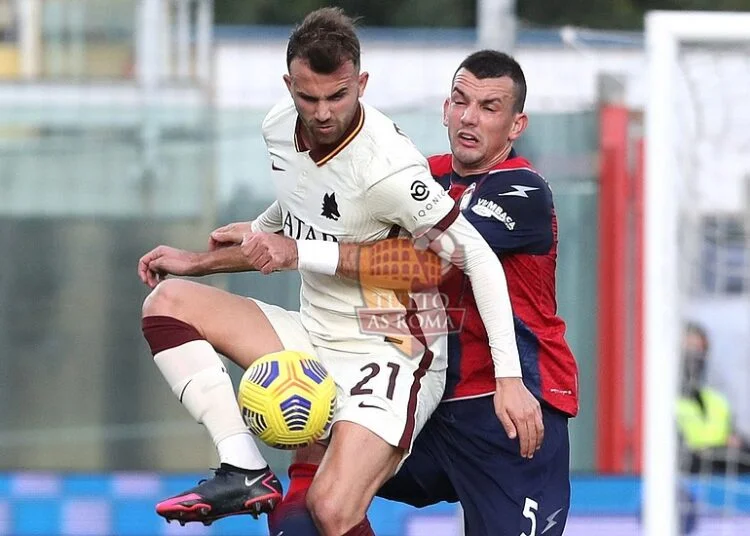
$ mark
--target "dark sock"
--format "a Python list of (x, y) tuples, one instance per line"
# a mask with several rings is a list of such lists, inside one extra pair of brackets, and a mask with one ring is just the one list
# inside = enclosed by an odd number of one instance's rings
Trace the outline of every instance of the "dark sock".
[(142, 332), (151, 349), (152, 355), (171, 348), (175, 348), (189, 342), (196, 340), (204, 340), (204, 337), (192, 326), (182, 321), (172, 317), (166, 316), (147, 316), (142, 319)]
[(344, 534), (343, 536), (375, 536), (368, 519), (366, 518), (359, 523)]
[(268, 523), (270, 534), (274, 536), (280, 533), (296, 536), (321, 536), (306, 506), (306, 496), (318, 466), (311, 464), (296, 464), (290, 465), (289, 471), (290, 481), (288, 492), (268, 517)]

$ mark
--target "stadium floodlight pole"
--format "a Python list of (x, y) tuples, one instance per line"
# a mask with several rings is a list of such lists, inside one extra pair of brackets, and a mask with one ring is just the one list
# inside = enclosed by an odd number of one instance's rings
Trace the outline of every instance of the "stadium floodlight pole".
[(679, 140), (678, 106), (675, 102), (678, 88), (680, 45), (698, 46), (750, 41), (750, 13), (676, 12), (656, 11), (648, 13), (646, 19), (646, 46), (648, 65), (649, 92), (646, 105), (645, 196), (645, 338), (645, 369), (644, 435), (643, 514), (644, 536), (677, 536), (679, 525), (677, 435), (675, 416), (680, 362), (681, 304), (679, 289), (680, 272), (678, 238), (679, 219), (680, 165), (675, 149)]
[[(162, 0), (140, 0), (137, 4), (136, 33), (136, 78), (141, 94), (143, 111), (140, 127), (140, 143), (142, 154), (139, 159), (140, 176), (145, 192), (153, 192), (152, 183), (158, 167), (159, 153), (159, 141), (161, 134), (158, 115), (153, 112), (159, 101), (159, 91), (164, 72), (163, 19), (165, 15)], [(143, 200), (145, 206), (155, 206), (152, 198)]]
[(477, 43), (479, 47), (493, 49), (512, 54), (516, 44), (516, 0), (477, 0), (476, 12), (477, 16)]
[(20, 65), (21, 76), (25, 80), (34, 80), (40, 75), (42, 46), (42, 11), (41, 0), (16, 0), (16, 8), (18, 15), (19, 37)]
[(199, 0), (197, 11), (196, 21), (197, 31), (196, 54), (196, 75), (199, 81), (203, 82), (207, 87), (211, 85), (212, 67), (212, 57), (213, 35), (214, 21), (213, 17), (214, 9), (214, 0)]
[(81, 77), (85, 76), (86, 32), (85, 19), (86, 5), (80, 1), (66, 5), (67, 16), (68, 44), (67, 50), (68, 74), (77, 77)]
[(162, 13), (159, 0), (140, 0), (137, 4), (136, 35), (136, 74), (137, 80), (146, 97), (150, 96), (157, 88), (163, 65), (161, 63), (161, 43), (160, 39), (161, 29), (160, 22)]
[(190, 73), (191, 42), (191, 28), (190, 5), (193, 0), (177, 0), (176, 4), (177, 50), (177, 76), (182, 80), (188, 79)]
[(160, 23), (162, 28), (160, 33), (161, 37), (160, 43), (161, 51), (161, 69), (164, 79), (169, 80), (172, 78), (174, 69), (173, 66), (173, 58), (175, 43), (175, 39), (172, 18), (172, 0), (166, 0), (161, 5)]

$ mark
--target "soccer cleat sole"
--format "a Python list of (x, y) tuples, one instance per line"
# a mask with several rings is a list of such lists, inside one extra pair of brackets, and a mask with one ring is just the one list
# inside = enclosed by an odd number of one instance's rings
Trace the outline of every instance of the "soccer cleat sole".
[(211, 515), (211, 509), (209, 505), (203, 504), (197, 504), (189, 506), (175, 505), (168, 510), (157, 511), (157, 514), (161, 516), (169, 523), (172, 521), (178, 521), (183, 527), (186, 523), (195, 522), (200, 522), (207, 526), (220, 519), (233, 516), (242, 515), (249, 515), (256, 519), (264, 513), (269, 514), (281, 500), (281, 494), (270, 494), (265, 496), (253, 499), (247, 502), (243, 510), (215, 515)]

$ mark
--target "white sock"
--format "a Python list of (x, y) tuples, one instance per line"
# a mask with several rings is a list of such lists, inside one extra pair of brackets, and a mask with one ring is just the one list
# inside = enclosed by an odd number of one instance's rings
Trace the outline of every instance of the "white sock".
[(214, 348), (205, 340), (197, 340), (157, 353), (154, 357), (155, 362), (172, 389), (172, 390), (196, 421), (205, 425), (218, 450), (220, 462), (251, 470), (264, 468), (267, 464), (242, 418), (231, 380)]
[(254, 439), (249, 430), (240, 434), (236, 434), (225, 438), (216, 443), (220, 461), (234, 466), (246, 469), (260, 469), (266, 467), (267, 464), (258, 449)]

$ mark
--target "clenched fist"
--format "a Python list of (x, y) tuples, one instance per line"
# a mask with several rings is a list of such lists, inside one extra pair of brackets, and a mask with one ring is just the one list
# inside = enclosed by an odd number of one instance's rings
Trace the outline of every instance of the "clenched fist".
[(298, 254), (296, 240), (276, 234), (261, 232), (257, 233), (251, 232), (244, 234), (240, 247), (242, 252), (246, 259), (247, 263), (263, 274), (269, 274), (275, 271), (298, 269)]

